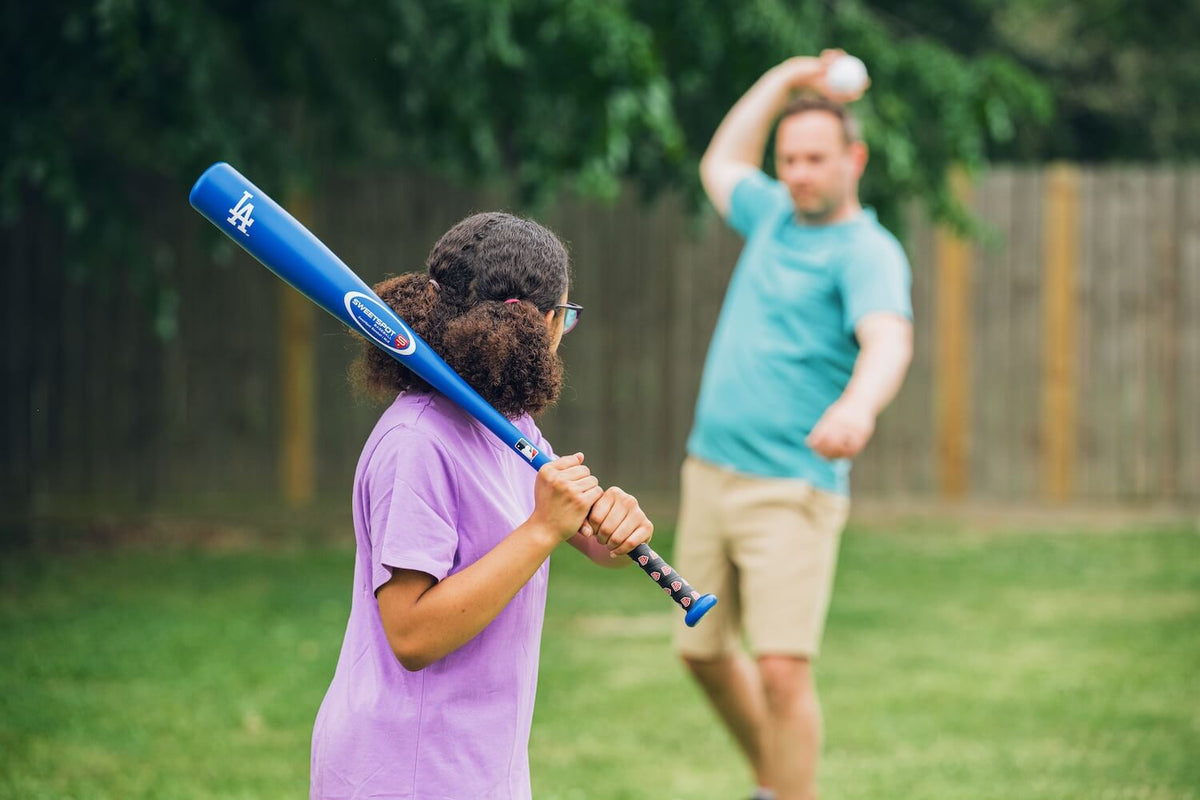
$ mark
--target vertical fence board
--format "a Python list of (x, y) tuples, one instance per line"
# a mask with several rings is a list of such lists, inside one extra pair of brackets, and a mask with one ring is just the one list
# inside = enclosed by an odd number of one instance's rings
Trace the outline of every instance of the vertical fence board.
[(1078, 292), (1078, 304), (1076, 309), (1078, 332), (1075, 354), (1078, 383), (1078, 405), (1075, 459), (1075, 496), (1086, 498), (1096, 498), (1100, 496), (1096, 483), (1095, 463), (1098, 432), (1095, 415), (1091, 413), (1098, 385), (1096, 352), (1093, 344), (1103, 327), (1096, 319), (1098, 293), (1096, 259), (1098, 223), (1097, 218), (1097, 179), (1093, 170), (1082, 170), (1080, 177)]
[(1012, 369), (1008, 390), (1011, 410), (1009, 434), (1014, 448), (1010, 474), (1011, 496), (1034, 497), (1038, 495), (1037, 465), (1040, 452), (1040, 407), (1038, 390), (1041, 360), (1041, 279), (1043, 196), (1041, 171), (1021, 167), (1016, 172), (1013, 192), (1012, 299), (1010, 310)]
[(914, 356), (909, 375), (898, 399), (902, 413), (895, 420), (895, 425), (902, 425), (911, 432), (905, 450), (893, 457), (893, 468), (899, 474), (898, 489), (905, 494), (917, 494), (930, 491), (935, 479), (935, 454), (930, 444), (934, 440), (935, 420), (935, 407), (933, 391), (934, 350), (937, 334), (935, 310), (937, 287), (934, 265), (934, 245), (932, 228), (926, 224), (914, 237), (909, 256), (913, 274)]
[(1178, 491), (1180, 499), (1192, 503), (1200, 502), (1200, 168), (1192, 167), (1181, 172), (1179, 186), (1178, 254), (1179, 258), (1178, 324), (1175, 333), (1178, 340), (1178, 360), (1177, 364), (1179, 424), (1170, 434), (1178, 441)]
[(1118, 436), (1117, 491), (1119, 496), (1131, 500), (1139, 499), (1144, 478), (1144, 462), (1141, 449), (1144, 399), (1143, 388), (1146, 372), (1144, 361), (1144, 301), (1142, 288), (1144, 268), (1136, 268), (1145, 244), (1141, 197), (1144, 187), (1137, 172), (1127, 167), (1117, 169), (1117, 218), (1122, 229), (1115, 243), (1118, 267), (1114, 275), (1114, 291), (1117, 310), (1117, 336), (1114, 341), (1114, 379), (1118, 387), (1116, 417)]
[[(939, 488), (946, 497), (962, 498), (969, 490), (968, 473), (970, 446), (971, 397), (969, 388), (972, 314), (971, 302), (972, 251), (968, 243), (958, 235), (946, 230), (937, 233), (936, 258), (938, 289), (936, 312), (938, 332), (935, 348), (938, 421), (937, 445), (939, 462)], [(963, 203), (970, 205), (970, 191), (965, 174), (958, 173), (952, 178), (953, 190)]]
[(1044, 188), (1046, 192), (1043, 229), (1042, 370), (1041, 374), (1042, 420), (1042, 439), (1041, 489), (1043, 497), (1060, 502), (1066, 500), (1073, 488), (1076, 429), (1076, 309), (1079, 301), (1077, 287), (1077, 246), (1078, 174), (1074, 166), (1056, 165), (1050, 169)]
[(0, 490), (0, 521), (23, 516), (32, 510), (34, 471), (31, 432), (31, 406), (35, 351), (34, 332), (36, 328), (28, 310), (35, 296), (32, 289), (36, 260), (33, 251), (35, 237), (29, 235), (27, 220), (0, 230), (0, 238), (6, 263), (0, 271), (0, 329), (5, 339), (0, 345), (0, 356), (2, 360), (3, 394), (0, 398)]
[(972, 483), (1003, 497), (1012, 496), (1013, 442), (1008, 433), (1008, 417), (1011, 412), (1012, 358), (1010, 307), (1011, 299), (1012, 205), (1013, 175), (1011, 169), (998, 169), (991, 172), (978, 189), (976, 212), (988, 225), (995, 241), (986, 241), (977, 251), (973, 299), (975, 312), (973, 322), (974, 344), (972, 396), (976, 399), (973, 420), (973, 438), (981, 445), (973, 449), (971, 456)]
[(1097, 496), (1116, 497), (1120, 489), (1119, 465), (1121, 460), (1119, 416), (1121, 384), (1120, 375), (1119, 322), (1118, 294), (1121, 263), (1117, 248), (1122, 226), (1121, 211), (1117, 194), (1121, 189), (1115, 169), (1099, 169), (1096, 174), (1093, 194), (1096, 199), (1095, 222), (1093, 233), (1095, 245), (1095, 306), (1092, 347), (1095, 358), (1094, 379), (1090, 415), (1096, 431), (1094, 485)]
[(1148, 359), (1151, 371), (1146, 450), (1150, 463), (1151, 483), (1147, 492), (1148, 498), (1174, 499), (1178, 492), (1178, 443), (1172, 432), (1179, 429), (1178, 402), (1178, 378), (1179, 344), (1176, 332), (1179, 325), (1179, 199), (1178, 176), (1173, 169), (1156, 168), (1151, 171), (1147, 210), (1151, 215), (1150, 258), (1148, 273), (1150, 308), (1148, 323), (1149, 345)]
[(1148, 372), (1146, 361), (1147, 301), (1146, 289), (1148, 265), (1144, 260), (1148, 250), (1149, 222), (1146, 212), (1146, 179), (1143, 173), (1124, 166), (1121, 170), (1122, 198), (1125, 204), (1120, 247), (1122, 268), (1119, 273), (1119, 298), (1121, 319), (1120, 360), (1123, 370), (1120, 416), (1124, 456), (1121, 462), (1121, 490), (1129, 499), (1143, 499), (1149, 480), (1145, 448), (1146, 432), (1146, 387)]

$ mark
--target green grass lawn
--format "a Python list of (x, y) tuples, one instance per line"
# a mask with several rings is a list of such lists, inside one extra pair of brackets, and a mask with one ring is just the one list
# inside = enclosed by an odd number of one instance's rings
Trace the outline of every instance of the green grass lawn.
[[(821, 780), (824, 800), (880, 798), (1200, 799), (1200, 537), (1195, 530), (1111, 533), (983, 534), (948, 525), (908, 525), (899, 530), (853, 528), (847, 533), (819, 674), (827, 727)], [(82, 550), (58, 559), (0, 554), (0, 799), (291, 798), (306, 796), (310, 726), (336, 658), (348, 607), (352, 560), (349, 550), (307, 546), (283, 553), (252, 545), (228, 550), (130, 547)], [(664, 798), (734, 800), (747, 794), (749, 774), (670, 651), (671, 604), (636, 568), (615, 573), (593, 568), (569, 550), (555, 557), (531, 752), (535, 797), (544, 800)]]

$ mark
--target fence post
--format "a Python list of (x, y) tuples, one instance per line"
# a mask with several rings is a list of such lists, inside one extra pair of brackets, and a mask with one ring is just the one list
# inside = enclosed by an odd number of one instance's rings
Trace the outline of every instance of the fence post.
[[(283, 499), (290, 508), (300, 508), (310, 505), (315, 492), (315, 311), (312, 303), (286, 283), (278, 282), (280, 306), (280, 431), (279, 470)], [(312, 218), (311, 194), (292, 186), (287, 192), (286, 209), (307, 227)]]
[[(936, 442), (938, 486), (942, 497), (956, 499), (964, 496), (968, 489), (969, 424), (971, 403), (970, 392), (971, 373), (972, 281), (971, 272), (972, 250), (966, 238), (940, 224), (935, 235), (936, 306), (934, 391), (936, 416)], [(970, 181), (964, 169), (956, 166), (949, 175), (951, 191), (961, 204), (969, 207), (972, 201)]]
[(1056, 163), (1048, 168), (1043, 186), (1043, 265), (1041, 417), (1041, 493), (1045, 499), (1061, 502), (1069, 497), (1073, 489), (1073, 472), (1077, 430), (1077, 318), (1079, 173), (1076, 166)]

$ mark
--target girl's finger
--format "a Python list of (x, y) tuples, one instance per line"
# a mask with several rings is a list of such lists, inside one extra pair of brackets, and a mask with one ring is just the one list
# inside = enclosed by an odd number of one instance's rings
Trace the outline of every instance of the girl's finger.
[(645, 544), (651, 540), (653, 532), (653, 525), (649, 520), (645, 520), (635, 528), (631, 535), (627, 537), (621, 545), (610, 551), (610, 557), (614, 558), (626, 555), (641, 544)]
[(611, 538), (629, 518), (630, 510), (624, 503), (614, 502), (607, 513), (596, 527), (598, 540), (603, 544), (607, 544)]

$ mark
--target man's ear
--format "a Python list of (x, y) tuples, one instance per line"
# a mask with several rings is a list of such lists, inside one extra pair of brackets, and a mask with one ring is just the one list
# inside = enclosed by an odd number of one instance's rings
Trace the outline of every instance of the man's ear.
[(855, 179), (861, 178), (869, 159), (869, 151), (867, 145), (863, 142), (855, 142), (850, 145), (850, 153), (855, 172)]

